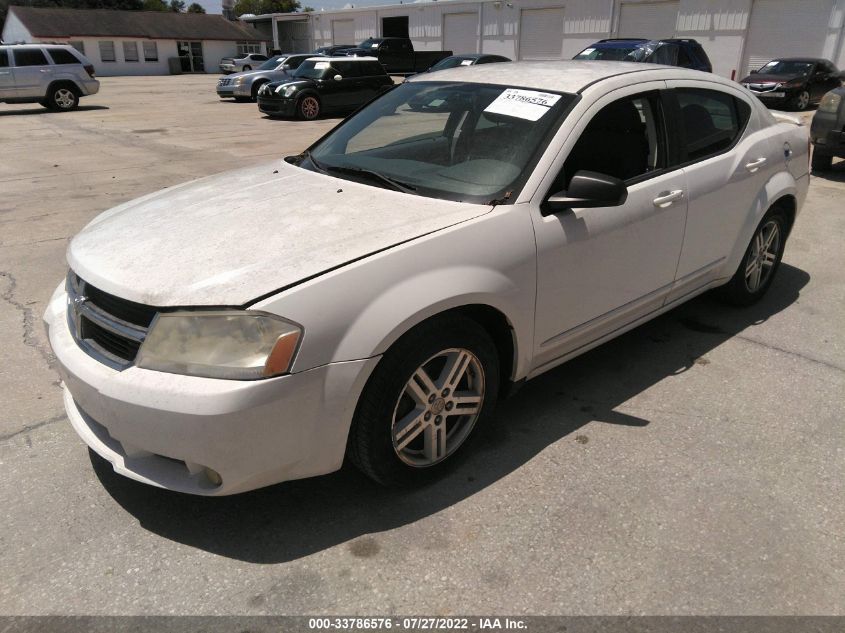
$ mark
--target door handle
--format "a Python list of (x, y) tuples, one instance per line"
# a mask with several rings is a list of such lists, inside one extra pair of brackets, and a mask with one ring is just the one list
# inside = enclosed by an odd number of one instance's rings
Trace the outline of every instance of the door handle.
[(43, 73), (50, 73), (51, 71), (51, 69), (40, 69), (40, 72)]
[(671, 191), (661, 192), (661, 194), (653, 200), (653, 204), (658, 207), (667, 207), (677, 200), (683, 198), (684, 192), (683, 190), (675, 190)]
[(761, 157), (744, 165), (747, 170), (753, 173), (760, 167), (768, 161), (765, 157)]

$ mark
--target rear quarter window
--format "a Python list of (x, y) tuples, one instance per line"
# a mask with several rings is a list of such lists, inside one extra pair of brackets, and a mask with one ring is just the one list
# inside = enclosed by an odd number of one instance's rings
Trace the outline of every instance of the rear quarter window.
[(53, 60), (55, 64), (80, 64), (81, 62), (73, 53), (66, 49), (62, 48), (48, 48), (47, 50), (50, 56)]
[(736, 143), (747, 125), (751, 110), (747, 103), (727, 93), (708, 89), (684, 88), (675, 90), (680, 108), (680, 124), (684, 131), (686, 157), (687, 161), (697, 161), (727, 151)]

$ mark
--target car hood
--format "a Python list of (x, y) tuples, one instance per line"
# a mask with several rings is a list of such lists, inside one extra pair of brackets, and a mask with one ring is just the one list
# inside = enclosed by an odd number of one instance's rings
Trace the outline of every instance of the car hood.
[(771, 74), (764, 74), (756, 73), (743, 78), (740, 83), (768, 84), (785, 83), (799, 79), (804, 80), (807, 76), (799, 75), (785, 75), (781, 74), (777, 75)]
[(103, 291), (149, 306), (241, 305), (373, 253), (487, 213), (492, 207), (409, 195), (320, 174), (280, 162), (215, 175), (142, 197), (102, 213), (71, 240), (67, 255), (69, 266), (84, 280)]
[(280, 81), (289, 76), (287, 70), (257, 70), (245, 71), (234, 73), (228, 76), (228, 78), (233, 79), (244, 77), (255, 79), (256, 78), (270, 78), (276, 81)]
[(281, 86), (287, 86), (294, 85), (301, 89), (305, 87), (312, 87), (317, 85), (317, 81), (305, 78), (307, 79), (296, 79), (288, 80), (284, 79), (279, 81), (273, 81), (268, 84), (268, 88), (274, 90)]

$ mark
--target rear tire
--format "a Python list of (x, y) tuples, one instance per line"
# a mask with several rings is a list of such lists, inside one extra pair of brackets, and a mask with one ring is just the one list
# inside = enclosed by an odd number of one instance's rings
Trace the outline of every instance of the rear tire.
[(832, 169), (832, 164), (833, 156), (831, 155), (820, 154), (815, 148), (812, 155), (812, 169), (814, 172), (819, 171), (826, 171)]
[(737, 306), (748, 306), (760, 300), (770, 287), (781, 261), (784, 252), (788, 226), (787, 217), (783, 210), (776, 208), (769, 211), (761, 221), (756, 230), (736, 272), (730, 281), (719, 290), (724, 301)]
[(485, 330), (476, 322), (463, 316), (456, 315), (437, 318), (424, 323), (399, 339), (384, 355), (369, 380), (360, 398), (350, 432), (347, 452), (350, 459), (362, 472), (380, 484), (391, 486), (420, 483), (442, 474), (467, 452), (467, 447), (476, 436), (495, 405), (499, 388), (499, 361), (495, 345)]
[(245, 72), (247, 71), (251, 71), (252, 69), (252, 67), (248, 65), (245, 65), (242, 70)]
[(59, 84), (51, 86), (45, 99), (48, 108), (55, 111), (70, 111), (78, 108), (79, 96), (77, 89), (73, 86), (66, 84)]

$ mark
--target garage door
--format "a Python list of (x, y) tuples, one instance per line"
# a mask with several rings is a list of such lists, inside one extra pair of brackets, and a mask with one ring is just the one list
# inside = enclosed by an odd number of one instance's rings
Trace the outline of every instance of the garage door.
[(444, 14), (443, 33), (443, 50), (450, 50), (457, 54), (477, 53), (478, 47), (478, 14), (473, 12), (457, 13)]
[(675, 32), (679, 7), (679, 2), (648, 2), (644, 3), (625, 3), (621, 4), (618, 33), (618, 37), (625, 37), (654, 39), (669, 38), (674, 36)]
[(355, 36), (355, 27), (354, 20), (348, 19), (350, 20), (332, 20), (332, 43), (335, 45), (353, 45), (357, 43)]
[(519, 48), (519, 59), (526, 60), (539, 60), (562, 59), (564, 24), (564, 7), (533, 9), (522, 9), (520, 17)]
[(775, 57), (822, 56), (833, 4), (832, 0), (755, 0), (752, 7), (749, 30), (746, 44), (744, 65), (745, 75), (752, 69), (757, 69)]

